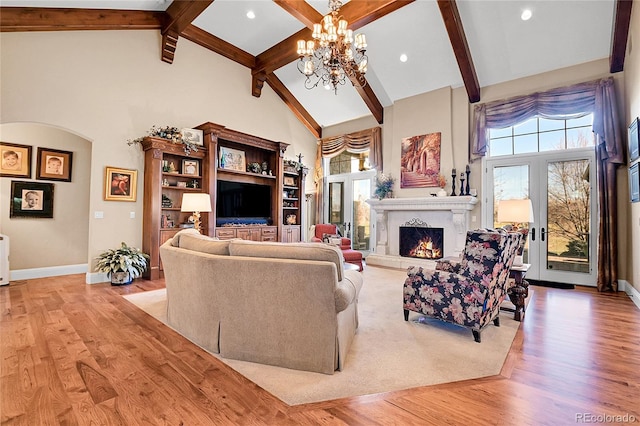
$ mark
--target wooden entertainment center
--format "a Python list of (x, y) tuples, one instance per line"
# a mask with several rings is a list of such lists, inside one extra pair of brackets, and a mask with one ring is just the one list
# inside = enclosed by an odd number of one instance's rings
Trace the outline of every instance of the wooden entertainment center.
[[(145, 137), (142, 144), (145, 155), (143, 233), (143, 251), (151, 256), (150, 263), (146, 276), (152, 280), (163, 276), (158, 247), (184, 227), (190, 227), (189, 218), (193, 212), (181, 212), (180, 205), (184, 192), (202, 192), (210, 194), (213, 212), (201, 213), (202, 233), (222, 239), (239, 238), (258, 241), (297, 242), (301, 240), (304, 220), (304, 184), (307, 168), (297, 168), (284, 161), (284, 154), (289, 144), (270, 140), (228, 129), (220, 125), (208, 122), (195, 128), (204, 132), (204, 145), (187, 154), (182, 145), (158, 137)], [(260, 212), (260, 218), (242, 217), (218, 217), (220, 210), (228, 212)], [(218, 194), (220, 187), (231, 188), (230, 194)], [(250, 196), (254, 198), (250, 203), (245, 199)]]

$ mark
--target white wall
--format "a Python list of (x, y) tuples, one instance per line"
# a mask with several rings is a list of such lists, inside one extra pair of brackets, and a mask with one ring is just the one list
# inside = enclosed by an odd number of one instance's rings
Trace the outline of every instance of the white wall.
[[(640, 3), (635, 2), (632, 11), (631, 24), (624, 69), (625, 79), (625, 91), (627, 95), (625, 99), (625, 122), (628, 126), (634, 118), (640, 117)], [(629, 214), (621, 217), (626, 216), (627, 220), (621, 220), (628, 230), (624, 235), (627, 239), (626, 250), (619, 250), (620, 259), (627, 273), (622, 276), (635, 288), (636, 293), (640, 292), (640, 255), (640, 203), (629, 203), (629, 187), (622, 187), (620, 193), (620, 199), (625, 200), (628, 207)], [(623, 167), (623, 173), (627, 177), (627, 170)], [(640, 302), (636, 302), (640, 307)]]
[[(184, 39), (179, 40), (174, 63), (170, 65), (160, 60), (161, 37), (159, 31), (77, 31), (71, 32), (0, 33), (1, 86), (0, 103), (2, 123), (30, 122), (51, 125), (78, 134), (91, 141), (92, 157), (89, 193), (89, 226), (88, 245), (84, 260), (93, 264), (93, 258), (104, 249), (116, 246), (122, 241), (141, 247), (143, 154), (139, 146), (127, 146), (127, 140), (143, 136), (152, 125), (190, 127), (209, 121), (243, 132), (291, 144), (284, 157), (292, 157), (301, 152), (307, 163), (315, 157), (315, 139), (271, 89), (265, 84), (260, 99), (251, 96), (251, 77), (250, 70)], [(103, 178), (105, 165), (139, 170), (138, 197), (136, 203), (103, 201)], [(50, 265), (53, 261), (46, 256), (38, 260), (41, 266)], [(94, 219), (94, 211), (104, 211), (104, 219)], [(5, 203), (8, 196), (3, 190), (1, 196)], [(129, 219), (132, 210), (137, 217), (133, 220)]]
[[(91, 142), (81, 137), (57, 128), (29, 123), (0, 124), (0, 140), (32, 147), (31, 179), (21, 178), (0, 178), (0, 232), (10, 237), (10, 269), (15, 270), (68, 265), (87, 264), (88, 231), (89, 227), (89, 187), (91, 171)], [(13, 181), (34, 181), (53, 184), (54, 192), (53, 219), (38, 218), (9, 217), (11, 186)], [(36, 171), (38, 147), (63, 150), (72, 152), (72, 169), (71, 182), (36, 180)]]

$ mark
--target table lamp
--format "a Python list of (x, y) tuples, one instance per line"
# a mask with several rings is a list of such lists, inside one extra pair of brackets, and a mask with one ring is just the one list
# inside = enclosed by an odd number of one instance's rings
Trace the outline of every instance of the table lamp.
[(497, 221), (510, 223), (513, 225), (514, 231), (518, 231), (522, 233), (524, 238), (519, 248), (513, 263), (514, 266), (521, 266), (523, 263), (523, 256), (524, 248), (528, 235), (528, 224), (534, 221), (533, 214), (532, 204), (530, 199), (512, 199), (508, 200), (500, 200), (498, 206), (498, 212)]
[(181, 210), (183, 212), (193, 212), (194, 222), (194, 228), (200, 232), (201, 232), (200, 212), (212, 212), (210, 195), (206, 193), (184, 193), (182, 197)]

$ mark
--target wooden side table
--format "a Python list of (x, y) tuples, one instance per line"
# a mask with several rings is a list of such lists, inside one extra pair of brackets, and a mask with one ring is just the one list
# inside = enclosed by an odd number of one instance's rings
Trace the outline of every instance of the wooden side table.
[[(525, 311), (525, 300), (528, 296), (528, 289), (529, 283), (524, 279), (528, 270), (531, 266), (529, 263), (516, 266), (512, 266), (509, 277), (514, 279), (514, 285), (507, 290), (507, 293), (511, 301), (515, 307), (514, 312), (514, 320), (521, 321), (524, 319)], [(511, 310), (510, 308), (505, 310)]]

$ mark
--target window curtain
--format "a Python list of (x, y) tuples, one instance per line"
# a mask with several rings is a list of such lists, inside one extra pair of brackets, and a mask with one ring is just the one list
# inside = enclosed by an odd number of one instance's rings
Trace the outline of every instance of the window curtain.
[(588, 82), (476, 106), (474, 110), (470, 151), (473, 159), (486, 155), (489, 129), (509, 127), (536, 116), (552, 119), (565, 118), (576, 118), (592, 113), (594, 117), (593, 128), (596, 138), (596, 156), (599, 191), (599, 212), (598, 269), (597, 288), (601, 291), (617, 291), (617, 238), (616, 175), (615, 170), (624, 160), (616, 97), (613, 77)]
[(316, 217), (318, 223), (324, 223), (323, 193), (324, 173), (322, 166), (322, 162), (323, 158), (332, 158), (347, 150), (354, 153), (364, 152), (369, 150), (369, 159), (372, 167), (382, 171), (383, 164), (382, 153), (381, 128), (379, 126), (357, 132), (322, 139), (318, 142), (315, 167), (314, 179), (317, 191), (316, 194)]

